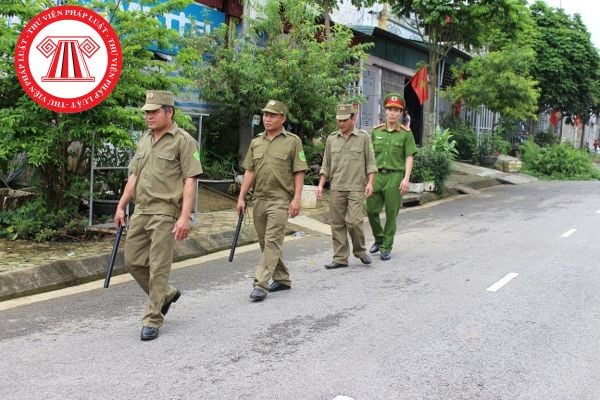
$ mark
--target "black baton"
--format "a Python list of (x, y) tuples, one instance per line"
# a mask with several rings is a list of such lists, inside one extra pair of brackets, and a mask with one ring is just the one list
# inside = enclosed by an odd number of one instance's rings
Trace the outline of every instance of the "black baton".
[(242, 225), (243, 220), (244, 216), (244, 212), (243, 212), (239, 214), (238, 220), (235, 232), (233, 237), (232, 244), (229, 257), (229, 262), (232, 262), (234, 257), (236, 247)]
[(107, 268), (104, 283), (104, 289), (109, 287), (110, 280), (113, 270), (118, 248), (120, 241), (125, 225), (120, 225), (118, 229), (117, 229), (115, 241), (113, 245), (111, 256)]

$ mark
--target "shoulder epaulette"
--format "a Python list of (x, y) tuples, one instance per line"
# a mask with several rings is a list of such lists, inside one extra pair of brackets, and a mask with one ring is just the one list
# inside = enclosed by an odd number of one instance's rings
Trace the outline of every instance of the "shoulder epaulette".
[(289, 131), (284, 128), (282, 132), (284, 135), (288, 135), (299, 139), (299, 138), (300, 137), (295, 134)]

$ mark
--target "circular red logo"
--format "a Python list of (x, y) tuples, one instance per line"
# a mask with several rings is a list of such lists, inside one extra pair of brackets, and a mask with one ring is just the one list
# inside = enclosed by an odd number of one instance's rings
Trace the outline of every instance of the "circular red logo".
[(18, 39), (15, 51), (15, 71), (24, 90), (40, 106), (61, 113), (74, 113), (87, 110), (101, 103), (112, 91), (118, 82), (122, 65), (122, 53), (118, 37), (110, 25), (102, 16), (87, 8), (76, 6), (60, 6), (50, 8), (35, 16), (22, 31)]

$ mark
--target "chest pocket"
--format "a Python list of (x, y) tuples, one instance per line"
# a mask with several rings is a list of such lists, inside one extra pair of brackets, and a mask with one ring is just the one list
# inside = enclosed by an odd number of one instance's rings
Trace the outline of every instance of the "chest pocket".
[(252, 168), (255, 172), (259, 170), (264, 162), (264, 154), (263, 152), (259, 152), (253, 151), (252, 154)]
[(386, 143), (383, 136), (375, 135), (373, 137), (373, 148), (375, 153), (377, 154), (384, 151), (385, 149)]
[(178, 164), (175, 159), (175, 154), (168, 152), (161, 152), (157, 151), (156, 153), (157, 167), (163, 169), (164, 169), (164, 173), (168, 175), (172, 175), (178, 173)]
[(350, 158), (353, 160), (357, 160), (361, 158), (363, 149), (360, 147), (352, 147), (350, 150)]
[(272, 160), (272, 163), (273, 167), (280, 169), (291, 169), (291, 168), (289, 160), (289, 154), (285, 153), (276, 152), (272, 152), (270, 159)]
[(404, 143), (400, 141), (394, 141), (392, 144), (392, 149), (393, 147), (394, 154), (401, 155), (399, 156), (404, 157), (405, 149)]

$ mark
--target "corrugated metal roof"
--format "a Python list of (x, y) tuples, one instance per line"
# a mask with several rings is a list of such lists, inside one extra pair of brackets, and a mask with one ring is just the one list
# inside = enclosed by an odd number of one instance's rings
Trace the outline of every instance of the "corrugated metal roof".
[[(353, 25), (349, 27), (354, 31), (364, 35), (374, 37), (379, 36), (396, 42), (401, 43), (422, 51), (428, 52), (428, 45), (421, 41), (401, 37), (394, 33), (375, 26)], [(472, 58), (469, 54), (454, 47), (451, 52), (453, 57), (457, 57), (468, 60)]]

